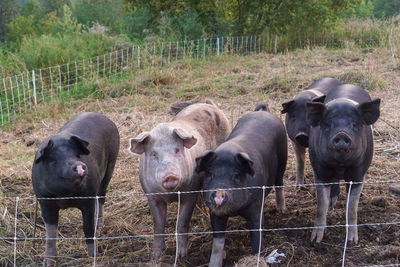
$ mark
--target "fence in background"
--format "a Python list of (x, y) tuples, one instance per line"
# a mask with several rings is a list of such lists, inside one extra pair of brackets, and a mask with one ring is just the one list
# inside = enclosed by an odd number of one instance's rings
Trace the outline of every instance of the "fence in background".
[[(352, 185), (361, 184), (379, 185), (380, 184), (400, 183), (400, 180), (381, 180), (379, 181), (349, 182), (344, 182), (321, 184), (304, 184), (303, 186), (307, 187), (321, 185), (335, 185), (333, 184), (345, 185), (349, 187), (347, 198), (346, 211), (346, 224), (321, 226), (303, 226), (288, 228), (284, 227), (278, 228), (263, 228), (261, 219), (259, 229), (249, 229), (243, 230), (239, 229), (223, 231), (217, 233), (259, 232), (260, 236), (264, 233), (280, 231), (303, 231), (321, 228), (342, 228), (346, 229), (346, 236), (343, 245), (342, 266), (346, 266), (346, 254), (348, 241), (347, 236), (350, 225), (348, 221), (348, 201)], [(39, 199), (32, 197), (12, 197), (2, 196), (0, 199), (8, 201), (15, 201), (14, 218), (10, 221), (14, 221), (14, 236), (0, 236), (0, 240), (13, 242), (13, 266), (19, 266), (18, 260), (17, 243), (21, 241), (27, 241), (46, 240), (47, 238), (31, 236), (18, 236), (18, 217), (22, 218), (22, 214), (19, 214), (19, 207), (21, 202), (25, 200), (35, 201)], [(176, 218), (176, 225), (178, 224), (179, 204), (180, 206), (181, 195), (206, 192), (208, 190), (200, 190), (198, 191), (162, 193), (137, 193), (122, 195), (112, 195), (104, 197), (109, 199), (114, 198), (128, 198), (149, 195), (176, 194), (178, 199), (178, 206)], [(97, 252), (98, 242), (106, 240), (145, 238), (152, 238), (157, 234), (144, 234), (117, 236), (100, 236), (95, 230), (95, 235), (93, 238)], [(177, 266), (178, 260), (178, 246), (177, 237), (180, 235), (211, 235), (215, 232), (209, 231), (203, 231), (183, 233), (178, 233), (175, 227), (175, 232), (167, 234), (158, 234), (158, 236), (176, 236), (176, 253), (174, 266)], [(383, 222), (365, 223), (359, 222), (358, 227), (375, 226), (381, 226), (400, 225), (400, 221), (381, 221)], [(100, 197), (64, 197), (62, 198), (38, 198), (41, 199), (49, 199), (53, 200), (62, 199), (83, 199), (96, 198), (96, 219), (95, 226), (98, 222), (98, 210)], [(262, 190), (264, 197), (266, 189), (271, 189), (274, 187), (264, 186), (253, 186), (255, 187), (231, 188), (225, 190)], [(85, 238), (73, 237), (66, 237), (62, 236), (57, 238), (57, 240), (85, 240)], [(261, 261), (266, 261), (261, 254), (260, 248), (257, 255), (258, 259), (257, 267)], [(98, 260), (95, 253), (93, 260), (93, 266), (97, 266)], [(282, 188), (294, 188), (298, 185), (287, 185), (278, 187)], [(264, 198), (260, 211), (262, 217), (264, 213)], [(386, 265), (378, 265), (381, 266), (399, 266), (394, 263)], [(20, 232), (25, 234), (25, 230)], [(40, 249), (44, 251), (44, 247)]]
[(266, 39), (258, 36), (242, 36), (238, 37), (216, 37), (192, 41), (185, 41), (161, 43), (151, 43), (141, 46), (135, 45), (91, 58), (37, 70), (27, 72), (1, 79), (0, 104), (1, 125), (12, 122), (13, 117), (18, 114), (32, 109), (33, 106), (56, 97), (68, 97), (78, 92), (78, 85), (88, 81), (94, 81), (98, 79), (109, 79), (140, 68), (153, 67), (163, 67), (174, 61), (189, 59), (204, 59), (225, 54), (236, 55), (247, 55), (251, 53), (258, 53), (265, 50), (265, 43)]
[(346, 40), (347, 37), (328, 32), (312, 33), (299, 33), (293, 36), (281, 37), (277, 35), (269, 34), (257, 36), (216, 37), (187, 41), (152, 43), (147, 43), (143, 45), (135, 45), (94, 57), (55, 66), (30, 71), (11, 76), (5, 77), (0, 80), (0, 120), (1, 126), (12, 122), (17, 114), (32, 110), (33, 106), (50, 100), (56, 97), (67, 98), (82, 90), (79, 85), (85, 82), (94, 81), (98, 79), (110, 79), (141, 68), (152, 67), (162, 67), (179, 60), (195, 60), (216, 57), (226, 54), (233, 55), (246, 55), (263, 52), (275, 53), (298, 47), (300, 48), (322, 46), (334, 48), (344, 48), (350, 41), (359, 47), (393, 46), (393, 30), (389, 32), (383, 31), (376, 33), (360, 33), (351, 40)]

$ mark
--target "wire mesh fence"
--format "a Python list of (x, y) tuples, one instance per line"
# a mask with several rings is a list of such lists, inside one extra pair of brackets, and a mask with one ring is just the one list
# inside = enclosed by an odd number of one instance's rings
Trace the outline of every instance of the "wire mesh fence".
[[(143, 198), (144, 201), (147, 195), (167, 195), (172, 194), (177, 195), (177, 209), (175, 215), (175, 226), (170, 226), (175, 230), (162, 234), (153, 234), (151, 229), (146, 229), (146, 233), (121, 233), (121, 235), (112, 236), (102, 233), (102, 231), (96, 231), (93, 237), (87, 239), (93, 239), (97, 251), (102, 244), (101, 242), (123, 240), (135, 240), (142, 239), (151, 240), (156, 236), (171, 237), (175, 239), (175, 257), (173, 261), (175, 266), (179, 265), (178, 244), (177, 240), (178, 236), (186, 235), (190, 237), (209, 235), (210, 236), (216, 233), (226, 233), (224, 234), (259, 232), (260, 236), (266, 237), (269, 233), (276, 232), (283, 234), (289, 231), (308, 231), (320, 228), (340, 228), (345, 229), (346, 233), (343, 243), (343, 251), (341, 259), (341, 265), (346, 267), (346, 254), (348, 247), (347, 235), (349, 227), (355, 226), (348, 223), (348, 201), (351, 190), (351, 186), (358, 184), (376, 186), (385, 184), (400, 183), (400, 180), (381, 180), (358, 182), (337, 182), (321, 184), (304, 184), (303, 187), (312, 187), (320, 185), (334, 185), (336, 184), (348, 186), (347, 199), (345, 209), (345, 224), (329, 224), (325, 226), (320, 226), (300, 225), (297, 227), (279, 227), (279, 225), (271, 228), (264, 228), (261, 218), (258, 229), (242, 229), (235, 227), (231, 230), (221, 231), (209, 231), (206, 229), (198, 229), (185, 233), (179, 233), (177, 228), (179, 217), (181, 196), (185, 194), (200, 194), (211, 190), (203, 190), (183, 192), (149, 193), (131, 193), (123, 195), (111, 195), (104, 197), (109, 201), (121, 201), (132, 198)], [(34, 245), (36, 241), (53, 240), (55, 238), (37, 237), (33, 230), (33, 234), (31, 230), (35, 222), (25, 214), (27, 214), (26, 206), (31, 205), (38, 200), (60, 200), (83, 199), (96, 199), (96, 214), (95, 223), (97, 226), (99, 219), (98, 214), (99, 200), (100, 196), (80, 197), (43, 198), (11, 196), (1, 196), (0, 200), (10, 209), (9, 214), (9, 221), (13, 224), (9, 228), (0, 235), (0, 241), (7, 243), (11, 253), (13, 261), (10, 265), (17, 266), (21, 266), (22, 262), (26, 263), (26, 258), (32, 258), (37, 257), (36, 253), (41, 252), (39, 257), (43, 257), (44, 246), (37, 250), (30, 250), (31, 255), (26, 255), (26, 247)], [(371, 222), (358, 222), (357, 227), (372, 227), (395, 226), (400, 225), (400, 220), (387, 220), (383, 217), (381, 221)], [(235, 188), (228, 188), (224, 190), (262, 190), (264, 196), (267, 189), (279, 188), (283, 188), (287, 190), (295, 190), (299, 187), (296, 185), (286, 185), (282, 186), (258, 186)], [(64, 241), (64, 246), (70, 247), (70, 251), (76, 249), (72, 242), (80, 241), (84, 241), (88, 238), (74, 236), (70, 233), (65, 233), (55, 239), (59, 241)], [(94, 257), (90, 258), (91, 265), (95, 266), (102, 265), (104, 260), (104, 252), (102, 257), (97, 257), (95, 252)], [(257, 254), (258, 260), (257, 266), (264, 260), (260, 248)], [(262, 201), (260, 212), (262, 219), (265, 213), (264, 199)], [(113, 216), (112, 220), (123, 219), (121, 213), (119, 217)], [(398, 266), (394, 264), (380, 265), (381, 266)], [(130, 212), (135, 213), (134, 207)], [(66, 220), (65, 216), (59, 220)], [(34, 214), (33, 209), (29, 213)], [(110, 258), (114, 255), (108, 255)]]
[(385, 29), (377, 31), (368, 31), (364, 32), (360, 31), (352, 33), (351, 38), (345, 35), (327, 31), (306, 33), (300, 32), (296, 34), (280, 36), (276, 34), (271, 34), (244, 36), (214, 37), (187, 41), (148, 43), (142, 45), (134, 45), (90, 58), (50, 67), (38, 69), (2, 78), (0, 88), (0, 120), (2, 126), (11, 122), (16, 115), (32, 109), (34, 105), (48, 101), (56, 97), (68, 99), (69, 96), (82, 90), (79, 85), (86, 81), (94, 81), (100, 79), (110, 79), (122, 76), (128, 72), (133, 72), (141, 68), (148, 68), (163, 67), (179, 60), (195, 60), (208, 59), (225, 55), (234, 55), (243, 56), (251, 54), (264, 52), (273, 53), (290, 49), (323, 46), (330, 48), (343, 48), (351, 42), (358, 47), (369, 47), (388, 46), (392, 48), (398, 37), (397, 31)]

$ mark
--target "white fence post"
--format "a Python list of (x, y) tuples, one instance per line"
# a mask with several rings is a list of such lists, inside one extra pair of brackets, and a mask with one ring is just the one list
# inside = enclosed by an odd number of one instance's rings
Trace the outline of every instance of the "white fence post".
[(67, 63), (67, 81), (66, 85), (67, 87), (68, 95), (70, 95), (70, 74), (69, 67), (69, 63)]
[(14, 94), (13, 90), (12, 79), (13, 78), (9, 77), (9, 81), (10, 85), (11, 93), (13, 108), (14, 115), (16, 115), (15, 106)]
[(139, 69), (141, 65), (140, 58), (140, 46), (138, 46), (138, 67)]
[(219, 56), (219, 52), (220, 46), (219, 41), (219, 37), (217, 37), (217, 56)]
[(10, 115), (9, 106), (7, 92), (6, 87), (5, 78), (3, 78), (3, 86), (5, 94), (5, 98), (6, 104), (7, 109), (8, 121), (10, 121)]
[(22, 85), (23, 89), (23, 94), (24, 106), (26, 109), (26, 93), (25, 89), (24, 76), (25, 75), (21, 74)]
[(62, 82), (61, 69), (60, 65), (58, 65), (59, 79), (59, 93), (61, 93), (62, 89)]
[(35, 72), (36, 71), (32, 70), (32, 80), (33, 88), (33, 92), (34, 102), (36, 106), (37, 104), (37, 96), (36, 85)]
[(41, 87), (42, 101), (43, 103), (44, 101), (44, 86), (43, 82), (42, 69), (40, 69), (40, 75)]
[(18, 266), (16, 264), (17, 252), (17, 248), (16, 250), (17, 244), (17, 223), (18, 209), (19, 197), (16, 197), (15, 214), (14, 213), (15, 218), (14, 223), (14, 263), (13, 261), (14, 266)]

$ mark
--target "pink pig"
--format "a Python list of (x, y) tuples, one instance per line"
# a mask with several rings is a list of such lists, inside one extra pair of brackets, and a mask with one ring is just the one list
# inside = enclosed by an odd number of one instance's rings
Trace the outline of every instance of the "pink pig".
[[(160, 193), (194, 191), (199, 190), (202, 185), (202, 180), (193, 173), (196, 165), (195, 159), (206, 150), (213, 150), (226, 139), (230, 132), (230, 128), (228, 120), (222, 111), (211, 101), (207, 99), (206, 103), (192, 104), (181, 110), (171, 122), (159, 124), (149, 132), (143, 132), (135, 138), (130, 139), (130, 152), (141, 154), (139, 176), (143, 190), (147, 193)], [(178, 195), (174, 193), (169, 194), (163, 194), (147, 195), (151, 212), (153, 216), (155, 237), (153, 245), (153, 252), (152, 256), (156, 259), (160, 257), (165, 247), (164, 237), (166, 220), (167, 204), (178, 200)], [(179, 233), (187, 233), (189, 229), (189, 223), (199, 193), (182, 193), (180, 197), (180, 211), (177, 229)], [(181, 258), (186, 255), (188, 235), (178, 235), (178, 254)]]

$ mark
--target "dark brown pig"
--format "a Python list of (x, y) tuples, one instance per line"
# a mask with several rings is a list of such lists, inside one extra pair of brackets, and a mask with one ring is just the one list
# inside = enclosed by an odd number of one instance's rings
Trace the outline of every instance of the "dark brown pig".
[[(224, 252), (225, 234), (220, 232), (226, 230), (228, 218), (232, 216), (243, 216), (248, 222), (249, 228), (254, 231), (250, 232), (251, 242), (251, 250), (253, 254), (259, 252), (260, 236), (258, 229), (262, 228), (262, 220), (260, 216), (261, 206), (264, 201), (262, 188), (250, 189), (233, 189), (246, 187), (283, 186), (283, 175), (286, 168), (287, 156), (287, 139), (284, 125), (276, 116), (266, 111), (265, 105), (258, 105), (255, 112), (247, 114), (240, 118), (226, 142), (217, 147), (216, 151), (206, 151), (202, 156), (197, 158), (196, 172), (203, 178), (204, 198), (206, 204), (209, 208), (212, 228), (214, 234), (212, 251), (209, 266), (222, 266)], [(282, 187), (277, 187), (276, 192), (277, 209), (281, 211), (285, 210), (285, 203)], [(266, 188), (265, 196), (270, 192), (272, 188)], [(256, 111), (260, 109), (264, 111)]]
[(310, 134), (310, 158), (314, 173), (314, 182), (321, 185), (316, 185), (317, 201), (317, 214), (315, 222), (315, 226), (320, 228), (313, 229), (311, 239), (319, 243), (323, 238), (326, 222), (327, 211), (330, 203), (334, 203), (337, 198), (338, 191), (332, 185), (323, 185), (323, 183), (333, 183), (341, 180), (357, 182), (351, 186), (348, 202), (348, 220), (350, 225), (348, 235), (348, 241), (358, 242), (357, 219), (358, 204), (363, 182), (365, 174), (370, 165), (373, 154), (373, 142), (371, 126), (379, 117), (380, 99), (371, 100), (368, 92), (357, 86), (348, 84), (340, 86), (326, 96), (325, 103), (307, 103), (307, 121), (311, 127)]
[[(154, 231), (153, 258), (159, 258), (165, 247), (164, 236), (156, 234), (164, 234), (166, 221), (167, 204), (177, 200), (177, 194), (171, 192), (183, 191), (192, 191), (201, 189), (201, 180), (194, 176), (195, 160), (203, 151), (214, 148), (225, 140), (229, 133), (230, 129), (228, 121), (223, 112), (210, 101), (206, 103), (192, 104), (181, 110), (171, 122), (159, 124), (149, 132), (144, 132), (130, 140), (130, 152), (141, 154), (139, 176), (143, 190), (147, 193), (170, 193), (172, 194), (147, 195), (148, 200), (154, 223)], [(190, 220), (198, 194), (180, 194), (180, 206), (179, 223), (177, 227), (178, 233), (188, 233)], [(182, 257), (186, 255), (188, 235), (178, 235), (178, 255)]]
[(296, 184), (299, 185), (303, 184), (304, 176), (304, 171), (305, 153), (309, 143), (309, 133), (310, 127), (307, 122), (306, 117), (306, 103), (312, 101), (323, 102), (326, 95), (340, 85), (342, 85), (340, 81), (334, 78), (327, 77), (318, 80), (313, 83), (305, 90), (296, 95), (293, 99), (287, 101), (282, 104), (283, 109), (282, 109), (281, 113), (286, 113), (286, 122), (285, 122), (288, 135), (291, 141), (295, 154), (297, 163), (296, 180)]
[[(34, 192), (39, 200), (42, 215), (46, 229), (46, 246), (44, 266), (55, 266), (57, 228), (60, 209), (75, 207), (81, 210), (83, 219), (83, 228), (86, 239), (87, 249), (90, 256), (94, 255), (95, 212), (96, 198), (79, 198), (83, 197), (93, 197), (100, 196), (99, 201), (98, 227), (102, 222), (106, 190), (112, 175), (119, 149), (119, 133), (114, 123), (101, 114), (91, 112), (89, 113), (82, 113), (74, 117), (61, 128), (59, 132), (44, 140), (36, 153), (32, 169), (32, 180)], [(41, 199), (44, 198), (73, 198), (77, 199)]]

